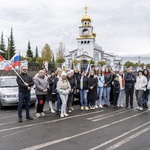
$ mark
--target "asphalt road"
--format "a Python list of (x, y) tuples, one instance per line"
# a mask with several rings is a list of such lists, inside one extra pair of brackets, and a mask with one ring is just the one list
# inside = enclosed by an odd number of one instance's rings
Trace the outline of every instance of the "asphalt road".
[(103, 150), (150, 150), (150, 110), (145, 109), (144, 111), (140, 111), (136, 110), (136, 102), (133, 109), (129, 109), (121, 108), (115, 109), (111, 107), (107, 108), (100, 108), (95, 110), (85, 111), (79, 111), (79, 105), (74, 106), (75, 110), (69, 114), (69, 117), (61, 118), (59, 116), (48, 111), (48, 106), (47, 102), (45, 106), (46, 112), (46, 117), (36, 118), (35, 115), (35, 107), (31, 107), (31, 115), (35, 120), (31, 121), (25, 119), (25, 112), (23, 109), (23, 114), (24, 118), (22, 123), (18, 123), (17, 112), (17, 108), (15, 107), (8, 108), (4, 110), (0, 110), (0, 150), (38, 150), (36, 149), (45, 150), (98, 150), (96, 149)]

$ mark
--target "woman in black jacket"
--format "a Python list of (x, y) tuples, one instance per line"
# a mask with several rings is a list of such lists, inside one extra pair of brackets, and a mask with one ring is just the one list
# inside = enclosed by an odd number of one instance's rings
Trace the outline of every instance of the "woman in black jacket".
[(120, 87), (119, 78), (116, 74), (114, 77), (113, 83), (112, 81), (113, 89), (113, 104), (114, 106), (112, 107), (116, 108), (117, 106), (118, 97), (120, 92)]
[(88, 79), (89, 85), (88, 100), (90, 105), (90, 109), (95, 109), (95, 102), (97, 99), (97, 90), (98, 80), (96, 76), (94, 75), (94, 71), (90, 71), (90, 75)]
[(85, 74), (85, 72), (87, 71), (83, 70), (82, 69), (80, 78), (77, 79), (77, 92), (80, 92), (80, 103), (82, 112), (84, 110), (88, 110), (90, 109), (86, 106), (88, 105), (87, 98), (87, 94), (89, 91), (89, 85), (88, 78)]
[(55, 71), (53, 70), (51, 71), (51, 75), (52, 76), (48, 77), (49, 89), (48, 91), (46, 100), (49, 101), (49, 110), (53, 113), (55, 113), (52, 103), (55, 102), (56, 102), (56, 94), (52, 94), (53, 92), (53, 86), (55, 78)]
[(67, 107), (68, 112), (71, 112), (71, 108), (73, 103), (74, 93), (74, 92), (76, 88), (75, 78), (73, 77), (71, 72), (69, 71), (67, 74), (67, 78), (70, 84), (71, 88), (71, 90), (68, 96)]

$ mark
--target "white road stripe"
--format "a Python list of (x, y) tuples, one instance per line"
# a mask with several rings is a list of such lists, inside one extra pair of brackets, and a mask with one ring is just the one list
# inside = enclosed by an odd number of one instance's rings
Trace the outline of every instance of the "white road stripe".
[(107, 113), (100, 115), (99, 115), (92, 117), (86, 119), (90, 120), (94, 120), (93, 119), (105, 116), (106, 117), (108, 115), (114, 114), (120, 112), (124, 111), (128, 111), (130, 110), (123, 109), (122, 110), (118, 110), (113, 112)]
[(91, 120), (95, 122), (105, 119), (109, 119), (108, 118), (116, 116), (127, 112), (125, 111), (121, 112), (118, 112), (118, 113), (107, 116), (102, 117), (97, 119)]
[(129, 134), (132, 132), (144, 127), (145, 126), (149, 124), (150, 124), (150, 121), (146, 123), (141, 125), (142, 126), (139, 126), (131, 130), (129, 130), (129, 131), (122, 134), (121, 135), (114, 138), (110, 140), (108, 140), (108, 141), (94, 147), (88, 150), (95, 150), (100, 148), (110, 143), (116, 141), (114, 140), (120, 139), (120, 138)]
[(94, 129), (86, 131), (87, 132), (83, 132), (79, 134), (78, 134), (68, 137), (66, 137), (59, 139), (44, 143), (30, 147), (23, 149), (21, 150), (38, 150), (38, 149), (46, 147), (54, 144), (69, 140), (83, 135), (91, 133), (96, 131), (110, 126), (124, 121), (138, 116), (143, 114), (147, 112), (141, 112), (141, 113), (133, 115), (129, 117), (127, 117), (123, 119), (113, 122), (109, 124), (104, 125)]
[(110, 147), (105, 149), (106, 150), (113, 150), (128, 142), (139, 136), (144, 133), (150, 130), (150, 127), (148, 127), (136, 133), (121, 141), (115, 144)]
[[(28, 127), (36, 126), (45, 124), (57, 122), (70, 119), (76, 118), (89, 115), (92, 114), (99, 113), (103, 111), (102, 109), (101, 111), (97, 111), (83, 114), (79, 115), (71, 116), (65, 118), (61, 118), (49, 121), (38, 123), (32, 124), (21, 126), (11, 128), (1, 129), (0, 132), (10, 131), (13, 130), (20, 129)], [(41, 118), (36, 118), (39, 119)], [(20, 123), (19, 124), (20, 126)]]

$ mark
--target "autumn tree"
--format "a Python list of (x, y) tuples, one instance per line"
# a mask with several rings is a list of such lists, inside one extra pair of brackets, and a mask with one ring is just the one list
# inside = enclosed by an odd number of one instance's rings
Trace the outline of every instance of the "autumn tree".
[(49, 45), (46, 43), (42, 50), (41, 54), (43, 62), (44, 61), (51, 62), (53, 57), (53, 53)]
[(64, 47), (63, 43), (60, 42), (59, 47), (56, 53), (56, 61), (57, 63), (61, 63), (65, 62), (65, 45)]
[(133, 62), (127, 61), (124, 65), (124, 66), (129, 67), (131, 66), (132, 67), (136, 66), (135, 65)]
[(145, 66), (148, 68), (150, 68), (150, 63)]
[(104, 61), (99, 61), (98, 64), (99, 65), (102, 67), (107, 63)]

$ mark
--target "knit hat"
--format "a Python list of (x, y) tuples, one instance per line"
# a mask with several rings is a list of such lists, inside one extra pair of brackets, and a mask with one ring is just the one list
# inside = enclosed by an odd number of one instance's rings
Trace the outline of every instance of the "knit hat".
[(71, 68), (70, 73), (74, 72), (74, 69), (73, 71)]
[(65, 74), (64, 70), (61, 74), (62, 77), (63, 75), (66, 76), (66, 72)]
[(51, 73), (55, 73), (55, 70), (51, 70)]
[(69, 71), (68, 70), (67, 75), (71, 74), (71, 71)]

